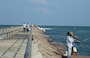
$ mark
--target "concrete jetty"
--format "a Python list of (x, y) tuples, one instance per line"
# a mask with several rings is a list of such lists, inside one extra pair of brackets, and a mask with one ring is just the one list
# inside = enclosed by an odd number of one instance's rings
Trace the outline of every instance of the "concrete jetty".
[[(65, 49), (64, 50), (65, 46), (61, 45), (60, 48), (57, 43), (57, 45), (52, 42), (50, 42), (48, 37), (46, 37), (44, 33), (42, 33), (44, 32), (40, 30), (36, 27), (32, 27), (32, 33), (33, 37), (32, 44), (32, 53), (31, 51), (32, 55), (32, 58), (61, 58), (61, 54), (63, 54), (63, 53)], [(58, 50), (61, 49), (61, 51)]]
[[(2, 29), (0, 29), (0, 35), (2, 38), (0, 40), (0, 58), (66, 58), (61, 56), (65, 53), (66, 49), (66, 48), (63, 44), (59, 44), (52, 41), (48, 36), (44, 34), (43, 30), (40, 30), (37, 26), (33, 26), (29, 29), (31, 29), (30, 32), (23, 32), (23, 27), (21, 26), (17, 27), (14, 27)], [(72, 58), (90, 58), (90, 56), (85, 56), (77, 55), (73, 56), (75, 55), (72, 55)], [(2, 36), (4, 35), (5, 37)]]
[[(32, 36), (33, 34), (32, 42), (32, 46), (31, 51), (32, 49), (31, 54), (31, 58), (68, 58), (66, 57), (62, 57), (62, 56), (65, 52), (66, 51), (66, 47), (62, 44), (58, 44), (53, 42), (50, 38), (46, 36), (42, 30), (41, 30), (37, 28), (39, 27), (35, 26), (36, 27), (32, 26)], [(72, 55), (72, 58), (90, 58), (90, 56), (86, 56), (76, 55)]]

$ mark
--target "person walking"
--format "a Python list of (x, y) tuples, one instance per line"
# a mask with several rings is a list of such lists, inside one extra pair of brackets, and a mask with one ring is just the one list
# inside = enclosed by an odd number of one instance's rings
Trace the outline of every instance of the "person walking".
[(26, 23), (24, 21), (23, 26), (23, 31), (26, 32)]
[(67, 58), (71, 58), (71, 56), (73, 44), (72, 43), (77, 39), (73, 39), (72, 35), (73, 37), (73, 32), (67, 32), (67, 37), (66, 41), (67, 45)]
[(30, 26), (28, 22), (26, 25), (26, 28), (27, 32), (30, 30)]

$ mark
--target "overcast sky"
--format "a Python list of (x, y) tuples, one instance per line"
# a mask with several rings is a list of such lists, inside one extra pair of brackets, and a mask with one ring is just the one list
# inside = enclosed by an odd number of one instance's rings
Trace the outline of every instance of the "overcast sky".
[(55, 25), (64, 26), (62, 25), (67, 26), (90, 26), (90, 0), (0, 0), (0, 24), (16, 24), (14, 25), (22, 24), (24, 22), (31, 24), (42, 25)]

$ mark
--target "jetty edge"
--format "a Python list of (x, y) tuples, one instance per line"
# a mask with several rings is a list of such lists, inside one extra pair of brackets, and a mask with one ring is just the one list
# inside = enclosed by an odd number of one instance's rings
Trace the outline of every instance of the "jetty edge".
[[(62, 44), (59, 44), (52, 41), (49, 37), (50, 36), (45, 35), (43, 30), (39, 29), (38, 26), (33, 26), (32, 24), (32, 42), (31, 47), (32, 45), (31, 50), (31, 58), (68, 58), (66, 57), (67, 56), (63, 57), (63, 54), (65, 54), (66, 48), (67, 47)], [(75, 55), (70, 56), (73, 58), (90, 58), (90, 56), (87, 56)]]
[(32, 36), (33, 36), (32, 40), (32, 44), (31, 47), (32, 45), (31, 52), (31, 58), (62, 58), (62, 54), (63, 56), (65, 49), (66, 51), (66, 47), (65, 46), (61, 44), (55, 43), (46, 35), (45, 35), (43, 30), (41, 30), (36, 26), (32, 26)]

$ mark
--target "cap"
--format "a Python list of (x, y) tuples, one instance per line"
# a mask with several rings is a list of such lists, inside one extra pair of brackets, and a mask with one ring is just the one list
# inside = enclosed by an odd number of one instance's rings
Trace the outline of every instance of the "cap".
[(77, 35), (76, 37), (75, 35), (74, 38), (78, 39)]

